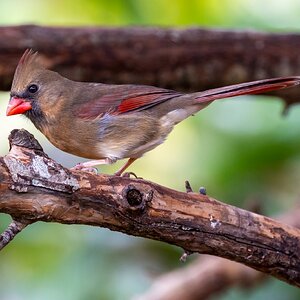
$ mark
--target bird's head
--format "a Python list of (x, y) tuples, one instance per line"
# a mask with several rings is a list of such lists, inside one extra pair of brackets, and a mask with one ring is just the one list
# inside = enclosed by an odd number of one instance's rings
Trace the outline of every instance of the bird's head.
[(43, 111), (47, 111), (47, 107), (50, 107), (54, 105), (55, 97), (57, 100), (58, 92), (56, 88), (62, 77), (57, 73), (46, 69), (40, 64), (37, 52), (33, 52), (32, 50), (26, 50), (18, 64), (14, 76), (10, 94), (10, 100), (7, 108), (6, 115), (9, 116), (19, 114), (24, 114), (31, 119), (39, 117), (43, 114)]

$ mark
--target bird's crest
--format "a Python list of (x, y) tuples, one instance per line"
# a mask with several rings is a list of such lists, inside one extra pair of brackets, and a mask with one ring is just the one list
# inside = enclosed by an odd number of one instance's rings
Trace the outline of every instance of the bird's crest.
[(23, 64), (29, 63), (35, 60), (37, 56), (38, 52), (35, 52), (31, 49), (26, 49), (19, 61), (18, 67), (20, 65), (25, 65)]
[(42, 66), (39, 62), (38, 52), (36, 52), (31, 49), (27, 49), (22, 56), (18, 64), (15, 72), (13, 81), (12, 88), (15, 91), (21, 89), (35, 76), (36, 72), (38, 72), (45, 69)]
[(27, 73), (28, 71), (32, 71), (32, 69), (37, 69), (35, 68), (41, 69), (42, 67), (39, 62), (38, 56), (38, 52), (36, 52), (31, 49), (26, 49), (24, 53), (20, 59), (16, 69), (16, 73)]

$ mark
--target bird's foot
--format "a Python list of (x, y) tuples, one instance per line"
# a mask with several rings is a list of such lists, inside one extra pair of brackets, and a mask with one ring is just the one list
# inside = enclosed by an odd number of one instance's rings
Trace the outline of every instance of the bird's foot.
[(73, 168), (72, 166), (71, 170), (79, 171), (78, 170), (94, 174), (98, 174), (98, 169), (94, 167), (90, 167), (90, 166), (88, 167), (83, 164), (85, 163), (80, 163), (76, 164)]
[(143, 179), (142, 177), (138, 177), (134, 172), (126, 172), (122, 174), (118, 174), (116, 173), (113, 175), (120, 176), (121, 176), (125, 178), (130, 178), (132, 176), (136, 178), (137, 179)]
[[(122, 175), (122, 177), (125, 175), (125, 178), (126, 177), (130, 177), (130, 175), (132, 175), (136, 177), (137, 179), (137, 177), (134, 173), (130, 172), (128, 172), (129, 176), (128, 175), (126, 176), (125, 174), (127, 174), (123, 172), (137, 159), (135, 158), (129, 158), (129, 159), (118, 171), (113, 174), (116, 176), (120, 176)], [(122, 174), (124, 174), (123, 176)]]

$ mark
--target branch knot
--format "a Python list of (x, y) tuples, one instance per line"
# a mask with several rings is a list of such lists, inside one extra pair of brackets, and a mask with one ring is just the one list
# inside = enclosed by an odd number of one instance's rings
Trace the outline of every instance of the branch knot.
[(123, 194), (122, 192), (124, 199), (129, 205), (129, 209), (133, 211), (137, 211), (141, 212), (144, 211), (147, 202), (151, 201), (153, 196), (153, 192), (152, 190), (146, 193), (141, 191), (133, 185), (129, 184), (128, 186), (123, 189)]

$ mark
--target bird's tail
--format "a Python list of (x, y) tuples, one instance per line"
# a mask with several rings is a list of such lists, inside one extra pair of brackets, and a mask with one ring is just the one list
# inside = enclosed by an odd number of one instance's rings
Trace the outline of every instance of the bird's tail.
[(238, 84), (208, 90), (201, 92), (195, 93), (194, 96), (197, 103), (204, 103), (213, 101), (219, 99), (227, 98), (236, 96), (254, 94), (258, 94), (285, 88), (294, 86), (300, 84), (300, 76), (296, 76), (292, 77), (282, 77), (255, 81)]

